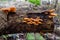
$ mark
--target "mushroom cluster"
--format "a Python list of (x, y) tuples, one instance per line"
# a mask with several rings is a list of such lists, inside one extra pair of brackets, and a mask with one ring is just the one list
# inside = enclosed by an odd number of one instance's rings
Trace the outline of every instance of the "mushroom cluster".
[(57, 16), (57, 14), (53, 12), (56, 10), (53, 9), (48, 11), (50, 13), (49, 18), (53, 18), (53, 17)]
[(38, 18), (33, 19), (35, 18), (24, 18), (23, 22), (28, 24), (32, 24), (37, 25), (42, 24), (42, 22), (43, 20), (39, 18), (41, 17), (36, 17)]

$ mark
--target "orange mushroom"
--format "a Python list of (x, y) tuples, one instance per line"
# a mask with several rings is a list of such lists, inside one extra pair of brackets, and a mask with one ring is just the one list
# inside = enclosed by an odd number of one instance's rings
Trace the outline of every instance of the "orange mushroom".
[(35, 19), (34, 22), (38, 22), (40, 20)]
[(42, 24), (42, 22), (37, 22), (40, 24)]
[(14, 7), (10, 7), (10, 11), (12, 12), (16, 12), (16, 8)]
[(50, 13), (51, 16), (57, 16), (57, 14), (55, 13)]
[(25, 22), (26, 21), (30, 18), (24, 18)]
[(11, 10), (8, 8), (1, 8), (1, 10), (7, 14), (9, 14), (7, 13)]
[(35, 25), (39, 25), (35, 22), (31, 22)]
[(51, 13), (52, 13), (56, 10), (54, 9), (50, 10), (47, 11)]
[(31, 22), (33, 20), (30, 18), (26, 21)]
[(53, 18), (53, 16), (49, 16), (49, 18)]

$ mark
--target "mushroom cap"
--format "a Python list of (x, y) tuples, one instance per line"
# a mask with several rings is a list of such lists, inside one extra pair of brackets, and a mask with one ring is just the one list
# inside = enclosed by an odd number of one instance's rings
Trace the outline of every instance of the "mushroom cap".
[(40, 24), (42, 24), (42, 22), (37, 22)]
[(49, 18), (53, 18), (53, 16), (49, 16)]
[(57, 16), (57, 14), (55, 13), (50, 13), (51, 16)]
[(55, 11), (55, 9), (54, 9), (47, 11), (51, 13)]
[(16, 8), (14, 7), (10, 7), (10, 11), (12, 12), (15, 12), (16, 10)]
[(9, 14), (7, 13), (11, 10), (8, 8), (1, 8), (0, 10), (1, 10), (7, 14)]
[(24, 18), (25, 21), (28, 21), (29, 18)]
[(8, 8), (1, 8), (2, 11), (10, 11), (10, 9)]

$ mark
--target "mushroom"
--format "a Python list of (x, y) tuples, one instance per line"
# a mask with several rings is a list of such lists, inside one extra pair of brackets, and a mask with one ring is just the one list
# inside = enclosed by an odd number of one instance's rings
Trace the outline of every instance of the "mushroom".
[(50, 13), (51, 16), (57, 16), (57, 14), (55, 13)]
[(56, 10), (54, 9), (50, 10), (47, 11), (51, 13), (52, 13)]
[(1, 8), (0, 10), (1, 10), (7, 14), (8, 14), (8, 13), (10, 10), (10, 8)]
[(10, 7), (10, 11), (12, 12), (16, 12), (16, 8), (14, 7)]

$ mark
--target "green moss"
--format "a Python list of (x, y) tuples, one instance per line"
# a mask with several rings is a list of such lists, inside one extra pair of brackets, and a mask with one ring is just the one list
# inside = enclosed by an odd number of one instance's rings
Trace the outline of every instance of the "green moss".
[(38, 33), (35, 33), (35, 36), (36, 40), (44, 40), (44, 38), (42, 37), (43, 36)]
[(26, 39), (29, 40), (35, 40), (34, 33), (27, 33)]
[(36, 5), (40, 5), (40, 2), (42, 1), (38, 0), (30, 0), (28, 1)]

